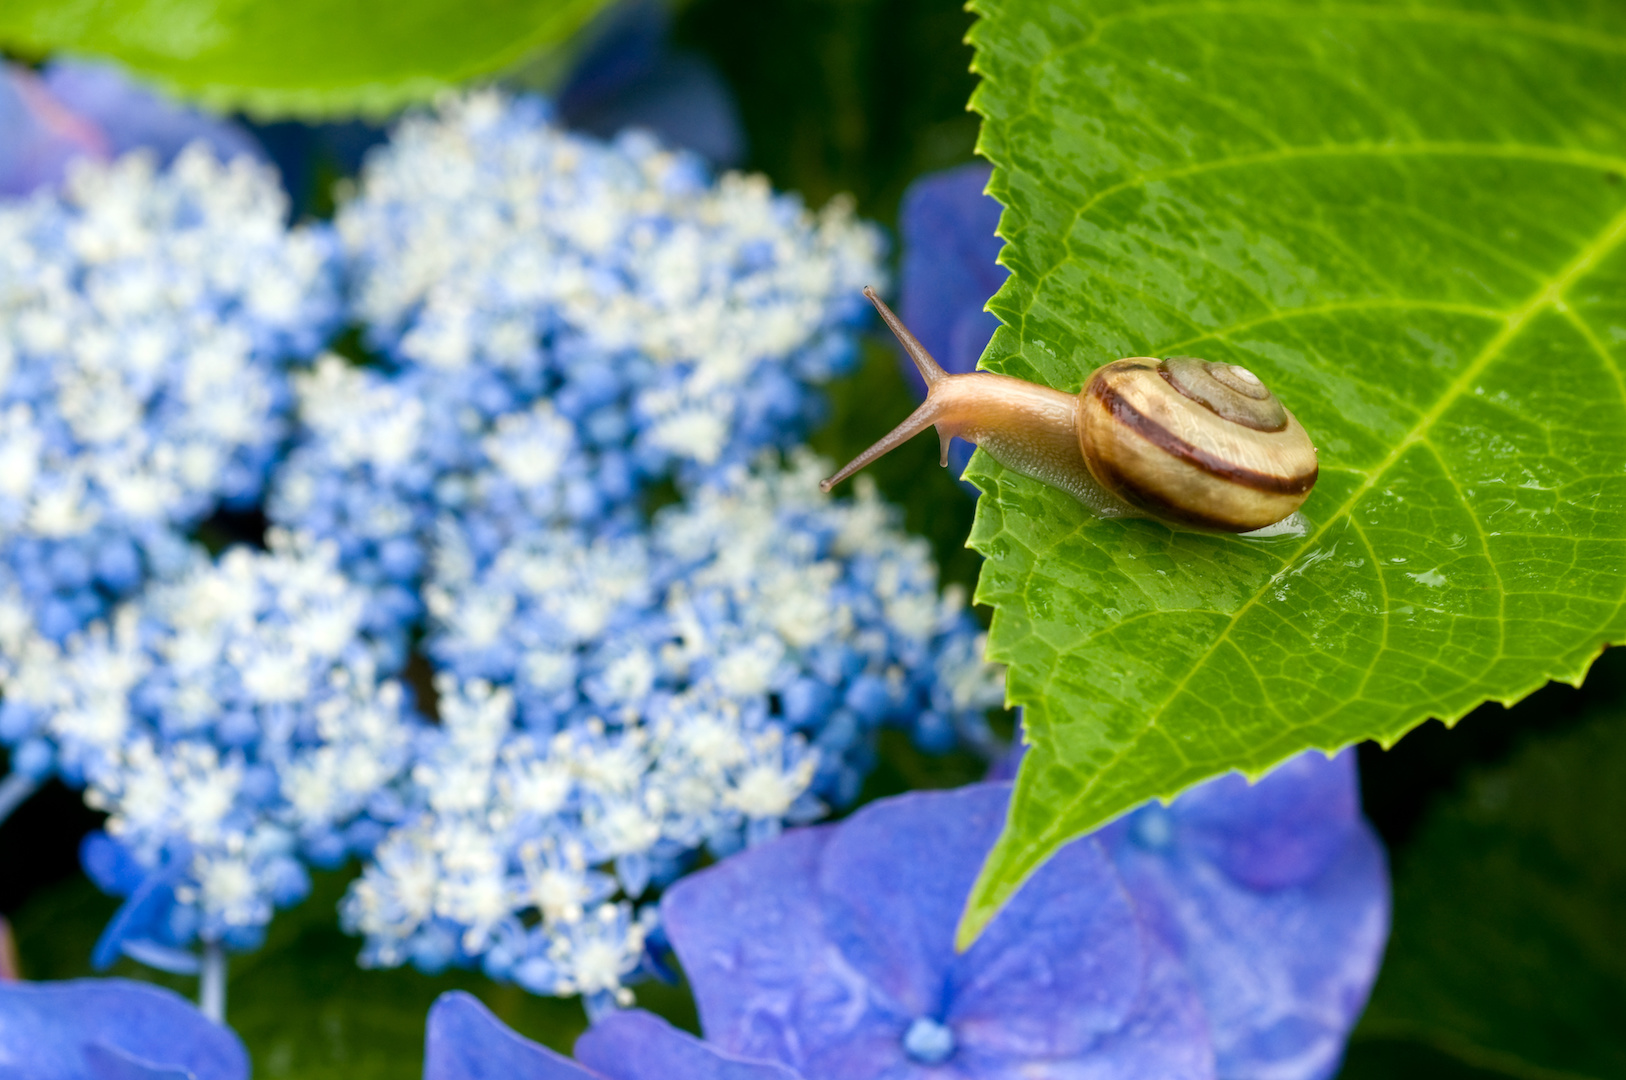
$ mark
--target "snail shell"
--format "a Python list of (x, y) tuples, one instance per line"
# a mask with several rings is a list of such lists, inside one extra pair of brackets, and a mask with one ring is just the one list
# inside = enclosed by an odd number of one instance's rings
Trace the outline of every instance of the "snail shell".
[(937, 427), (945, 466), (950, 439), (958, 436), (981, 446), (1004, 465), (1070, 493), (1104, 516), (1139, 514), (1178, 524), (1225, 532), (1248, 532), (1281, 522), (1303, 504), (1318, 476), (1316, 451), (1306, 431), (1260, 380), (1245, 368), (1187, 357), (1121, 359), (1096, 370), (1076, 396), (990, 371), (951, 375), (944, 371), (871, 289), (864, 290), (911, 356), (928, 384), (928, 398), (905, 422), (820, 486), (826, 490), (929, 426)]

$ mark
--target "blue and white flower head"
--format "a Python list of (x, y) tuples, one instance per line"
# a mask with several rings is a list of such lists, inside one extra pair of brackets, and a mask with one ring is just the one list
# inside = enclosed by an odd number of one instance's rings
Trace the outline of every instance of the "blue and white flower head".
[(105, 610), (106, 600), (127, 594), (149, 569), (170, 569), (181, 553), (180, 535), (219, 505), (256, 499), (285, 429), (287, 394), (275, 362), (289, 354), (314, 349), (339, 315), (333, 241), (324, 229), (287, 229), (274, 171), (244, 158), (223, 165), (198, 143), (160, 172), (146, 153), (132, 153), (111, 164), (77, 163), (62, 191), (0, 205), (0, 473), (0, 554), (11, 565), (47, 633), (59, 640)]
[(235, 547), (213, 562), (200, 557), (173, 582), (159, 583), (61, 647), (36, 633), (5, 674), (5, 722), (54, 747), (62, 771), (87, 783), (86, 802), (108, 813), (107, 829), (126, 867), (101, 883), (118, 892), (140, 894), (143, 878), (157, 876), (173, 898), (158, 915), (132, 930), (174, 949), (198, 940), (253, 945), (275, 908), (291, 903), (307, 890), (303, 861), (330, 866), (350, 854), (369, 852), (403, 806), (394, 788), (409, 764), (419, 731), (406, 690), (383, 674), (398, 658), (396, 648), (363, 632), (368, 592), (338, 574), (333, 546), (273, 530), (268, 553)]
[[(648, 428), (640, 439), (647, 454), (709, 465), (752, 457), (761, 446), (791, 438), (797, 431), (764, 437), (753, 429), (781, 407), (798, 418), (797, 385), (823, 381), (849, 362), (852, 347), (844, 332), (863, 317), (858, 291), (877, 278), (880, 234), (855, 219), (846, 203), (811, 216), (794, 197), (774, 195), (764, 179), (731, 174), (714, 183), (693, 155), (663, 151), (649, 137), (632, 134), (607, 145), (551, 127), (540, 101), (485, 92), (447, 100), (436, 115), (411, 117), (399, 126), (388, 149), (368, 161), (357, 197), (342, 208), (336, 223), (355, 270), (357, 311), (376, 343), (401, 362), (476, 376), (499, 372), (516, 388), (547, 389), (540, 381), (565, 382), (570, 416), (627, 396)], [(607, 378), (621, 381), (615, 388), (579, 385)], [(605, 374), (604, 359), (623, 358)]]
[(588, 540), (567, 529), (529, 537), (503, 550), (485, 571), (460, 551), (455, 523), (445, 524), (435, 573), (426, 592), (433, 621), (426, 647), (434, 661), (463, 678), (485, 678), (512, 686), (522, 723), (532, 730), (553, 731), (596, 716), (611, 724), (651, 717), (697, 699), (727, 700), (748, 720), (804, 732), (822, 751), (817, 793), (842, 804), (852, 799), (861, 780), (866, 733), (884, 723), (907, 724), (924, 744), (936, 748), (987, 740), (982, 717), (1002, 700), (1001, 672), (982, 662), (980, 636), (959, 588), (940, 591), (925, 542), (902, 535), (872, 485), (861, 485), (853, 502), (832, 501), (816, 488), (823, 462), (801, 453), (787, 471), (771, 466), (733, 472), (725, 485), (707, 487), (657, 514), (651, 533)]
[[(478, 550), (542, 525), (624, 517), (642, 485), (661, 476), (694, 482), (801, 438), (820, 405), (813, 388), (849, 366), (855, 355), (854, 331), (866, 317), (858, 290), (880, 279), (880, 234), (838, 203), (815, 215), (759, 178), (712, 177), (693, 155), (663, 151), (645, 136), (630, 135), (608, 144), (555, 129), (538, 100), (486, 92), (446, 100), (436, 114), (409, 117), (370, 162), (335, 223), (351, 265), (354, 311), (368, 342), (394, 363), (393, 392), (430, 415), (418, 454), (434, 474), (389, 495), (412, 503), (414, 521), (447, 510), (482, 518), (493, 541), (470, 540)], [(407, 553), (386, 566), (375, 536), (352, 541), (348, 490), (366, 476), (326, 441), (344, 437), (320, 417), (308, 418), (289, 493), (272, 501), (275, 519), (331, 535), (369, 567), (361, 574), (412, 583)], [(380, 419), (345, 418), (351, 429)]]
[(803, 743), (772, 729), (749, 736), (729, 710), (687, 722), (634, 723), (614, 729), (595, 721), (545, 737), (513, 726), (513, 695), (478, 679), (462, 685), (441, 675), (442, 728), (413, 773), (421, 814), (389, 834), (343, 905), (346, 926), (366, 936), (365, 964), (395, 965), (409, 960), (432, 971), (449, 963), (481, 963), (487, 973), (547, 994), (582, 994), (597, 1004), (630, 1000), (621, 983), (639, 971), (653, 915), (614, 895), (642, 895), (659, 861), (675, 862), (721, 823), (759, 812), (785, 817), (810, 785), (813, 759)]
[[(979, 734), (986, 709), (1000, 704), (1000, 673), (982, 661), (978, 631), (958, 593), (941, 594), (924, 544), (901, 535), (871, 487), (851, 503), (832, 501), (816, 487), (825, 464), (802, 454), (787, 471), (770, 462), (658, 513), (651, 532), (592, 537), (565, 527), (516, 540), (483, 566), (468, 555), (458, 521), (445, 519), (428, 597), (432, 628), (426, 649), (440, 666), (441, 728), (424, 742), (412, 774), (417, 816), (391, 832), (345, 903), (346, 924), (366, 937), (365, 963), (480, 963), (488, 973), (543, 993), (588, 993), (591, 1007), (626, 998), (603, 972), (635, 977), (651, 915), (635, 906), (649, 890), (681, 873), (703, 847), (718, 855), (776, 836), (784, 824), (809, 821), (855, 796), (867, 764), (870, 731), (882, 723), (911, 724), (927, 741)], [(938, 685), (948, 662), (970, 666), (951, 688)]]

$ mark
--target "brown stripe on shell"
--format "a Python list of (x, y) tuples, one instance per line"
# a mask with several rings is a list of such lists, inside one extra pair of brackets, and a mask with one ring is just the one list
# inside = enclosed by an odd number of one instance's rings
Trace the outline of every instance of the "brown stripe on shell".
[(1219, 532), (1238, 533), (1251, 531), (1263, 527), (1256, 522), (1240, 522), (1227, 518), (1204, 513), (1193, 507), (1173, 503), (1154, 490), (1143, 488), (1133, 483), (1130, 478), (1119, 472), (1117, 479), (1120, 486), (1118, 493), (1134, 505), (1162, 520)]
[(1091, 394), (1097, 398), (1116, 420), (1165, 452), (1215, 477), (1262, 492), (1285, 495), (1303, 495), (1312, 489), (1318, 477), (1318, 465), (1307, 473), (1291, 477), (1282, 477), (1237, 466), (1184, 440), (1136, 409), (1103, 378), (1092, 380), (1089, 387)]

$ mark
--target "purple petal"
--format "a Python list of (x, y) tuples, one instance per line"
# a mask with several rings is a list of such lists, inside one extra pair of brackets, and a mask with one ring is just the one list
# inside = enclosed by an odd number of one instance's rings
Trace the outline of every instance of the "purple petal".
[(970, 950), (955, 963), (950, 1018), (961, 1043), (994, 1049), (1012, 1059), (1038, 1059), (1082, 1055), (1094, 1047), (1103, 1034), (1118, 1030), (1134, 1009), (1146, 972), (1145, 933), (1116, 871), (1097, 843), (1087, 839), (1070, 844), (1046, 863), (1002, 911)]
[(112, 64), (59, 59), (45, 67), (42, 78), (51, 95), (76, 113), (94, 122), (107, 136), (116, 155), (142, 146), (154, 150), (161, 164), (167, 163), (193, 140), (205, 140), (222, 161), (245, 155), (263, 160), (264, 154), (256, 140), (243, 127), (168, 100), (138, 83)]
[(25, 68), (0, 61), (0, 197), (23, 195), (42, 185), (59, 183), (69, 161), (81, 156), (104, 160), (111, 153), (107, 136), (91, 121), (81, 116), (53, 97), (39, 78)]
[(1235, 773), (1207, 782), (1181, 796), (1170, 807), (1182, 846), (1190, 848), (1243, 884), (1256, 889), (1277, 888), (1315, 878), (1340, 854), (1360, 821), (1358, 783), (1354, 750), (1348, 749), (1331, 759), (1316, 751), (1308, 751), (1286, 761), (1253, 785)]
[(192, 1074), (183, 1069), (154, 1064), (100, 1043), (94, 1043), (86, 1047), (87, 1080), (192, 1080)]
[(594, 1080), (598, 1075), (570, 1059), (515, 1033), (472, 995), (464, 991), (449, 991), (437, 999), (428, 1013), (423, 1080)]
[[(127, 1071), (139, 1065), (148, 1068), (147, 1076), (164, 1076), (164, 1070), (183, 1071), (200, 1080), (247, 1080), (249, 1069), (247, 1053), (233, 1032), (203, 1017), (189, 1002), (169, 990), (121, 979), (91, 979), (66, 982), (0, 984), (0, 1070), (36, 1080), (81, 1080), (86, 1077), (130, 1077), (144, 1074)], [(123, 1073), (108, 1070), (124, 1067)]]
[(787, 1063), (812, 1080), (910, 1080), (1033, 1075), (1095, 1075), (1097, 1061), (1122, 1061), (1106, 1077), (1210, 1077), (1213, 1057), (1200, 1000), (1167, 949), (1142, 925), (1109, 860), (1093, 840), (1071, 845), (1039, 872), (966, 956), (955, 956), (952, 938), (964, 899), (1004, 820), (1009, 786), (984, 784), (949, 792), (915, 792), (869, 805), (839, 825), (799, 831), (691, 876), (670, 889), (662, 905), (663, 922), (694, 988), (707, 1036), (733, 1052)]
[(807, 1067), (828, 1053), (862, 1060), (882, 1050), (895, 1053), (905, 1019), (887, 1014), (870, 987), (826, 939), (817, 883), (818, 860), (835, 827), (800, 829), (682, 879), (668, 890), (661, 902), (661, 918), (694, 992), (706, 1038), (726, 1051), (749, 1058), (781, 1062), (811, 1076), (828, 1075)]
[[(994, 234), (1003, 208), (984, 192), (992, 169), (981, 162), (922, 176), (905, 191), (899, 216), (902, 247), (899, 315), (945, 369), (955, 373), (973, 371), (999, 321), (983, 308), (1006, 279), (1007, 271), (995, 263), (1004, 243)], [(924, 386), (911, 363), (904, 363), (919, 396), (924, 396)]]
[(612, 1080), (798, 1080), (797, 1073), (775, 1062), (751, 1060), (726, 1053), (670, 1025), (667, 1021), (641, 1010), (611, 1013), (578, 1038), (574, 1052), (578, 1060)]
[(1382, 956), (1389, 924), (1389, 885), (1383, 849), (1369, 827), (1358, 822), (1331, 863), (1315, 879), (1279, 889), (1255, 891), (1204, 860), (1124, 844), (1117, 853), (1120, 870), (1138, 902), (1185, 963), (1206, 1005), (1221, 1074), (1280, 1080), (1317, 1080), (1335, 1073), (1346, 1038), (1365, 1003)]
[(867, 805), (834, 830), (822, 859), (818, 885), (824, 895), (824, 918), (828, 937), (858, 972), (886, 995), (903, 1017), (942, 1017), (948, 1005), (949, 971), (955, 960), (954, 934), (958, 919), (982, 863), (1004, 823), (1010, 786), (983, 784), (946, 792), (913, 792)]

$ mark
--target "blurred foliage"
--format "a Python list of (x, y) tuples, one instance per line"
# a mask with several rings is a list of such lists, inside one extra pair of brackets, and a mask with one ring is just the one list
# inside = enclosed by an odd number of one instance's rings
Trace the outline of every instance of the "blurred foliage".
[(821, 205), (837, 193), (852, 193), (862, 214), (892, 225), (904, 187), (922, 172), (970, 161), (979, 125), (966, 106), (976, 81), (969, 71), (972, 52), (963, 39), (973, 20), (957, 0), (694, 0), (678, 15), (676, 43), (703, 52), (717, 65), (734, 87), (749, 139), (749, 168), (767, 173), (778, 187), (801, 191), (812, 205)]
[(1523, 1075), (1609, 1078), (1626, 1075), (1626, 860), (1626, 709), (1618, 703), (1597, 710), (1591, 723), (1567, 733), (1528, 741), (1501, 767), (1474, 771), (1460, 790), (1435, 808), (1410, 846), (1395, 855), (1395, 915), (1392, 941), (1360, 1034), (1381, 1039), (1413, 1038), (1472, 1063)]
[(475, 77), (494, 74), (570, 37), (608, 0), (303, 0), (6, 0), (0, 7), (0, 45), (26, 55), (69, 54), (113, 58), (172, 92), (220, 109), (237, 109), (259, 117), (382, 114)]

